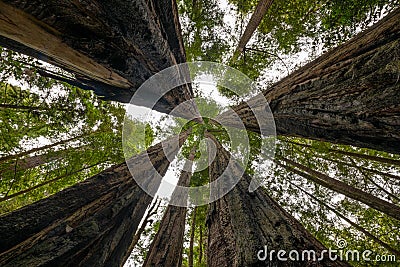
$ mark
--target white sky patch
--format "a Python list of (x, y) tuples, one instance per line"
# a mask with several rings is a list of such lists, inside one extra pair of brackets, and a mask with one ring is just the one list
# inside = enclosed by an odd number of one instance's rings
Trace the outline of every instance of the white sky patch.
[(165, 199), (170, 198), (178, 182), (184, 162), (184, 160), (178, 160), (176, 156), (174, 160), (171, 164), (168, 169), (166, 174), (163, 178), (155, 197), (159, 196), (160, 198)]
[(202, 74), (195, 78), (193, 82), (194, 86), (194, 91), (198, 90), (201, 94), (203, 96), (211, 99), (215, 101), (219, 106), (224, 107), (235, 104), (232, 99), (222, 95), (217, 89), (217, 83), (212, 75), (208, 74)]

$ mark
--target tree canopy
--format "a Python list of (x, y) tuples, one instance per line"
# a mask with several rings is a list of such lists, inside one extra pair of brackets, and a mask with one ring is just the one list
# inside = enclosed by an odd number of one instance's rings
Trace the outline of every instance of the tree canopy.
[[(124, 24), (134, 10), (130, 10), (120, 21), (111, 17), (118, 11), (117, 6), (102, 4), (93, 9), (105, 17), (89, 26), (81, 17), (76, 27), (85, 28), (89, 37), (104, 24), (104, 33), (95, 45), (80, 35), (82, 43), (70, 46), (89, 59), (98, 57), (98, 76), (94, 80), (87, 69), (78, 71), (70, 64), (60, 65), (58, 60), (47, 54), (47, 63), (26, 47), (19, 49), (0, 48), (0, 213), (5, 215), (46, 198), (94, 177), (99, 177), (127, 159), (141, 160), (140, 156), (148, 149), (161, 155), (152, 162), (161, 168), (160, 174), (174, 179), (175, 183), (191, 187), (205, 186), (224, 170), (230, 158), (236, 158), (235, 171), (243, 171), (239, 185), (220, 200), (207, 205), (186, 208), (169, 205), (169, 198), (145, 199), (136, 228), (128, 229), (133, 238), (124, 246), (133, 252), (124, 258), (126, 266), (151, 266), (165, 259), (164, 263), (179, 254), (181, 266), (219, 266), (211, 262), (215, 257), (233, 261), (250, 262), (244, 255), (241, 259), (236, 253), (246, 254), (247, 247), (238, 250), (237, 245), (251, 244), (254, 233), (265, 234), (270, 224), (279, 229), (270, 234), (272, 239), (281, 237), (285, 244), (303, 234), (303, 246), (319, 249), (324, 247), (357, 251), (372, 251), (372, 257), (385, 256), (388, 261), (349, 260), (350, 266), (397, 266), (400, 258), (400, 157), (396, 149), (375, 150), (388, 144), (382, 141), (378, 144), (364, 145), (375, 141), (366, 131), (397, 138), (399, 106), (393, 93), (398, 89), (400, 66), (399, 34), (397, 30), (381, 42), (377, 40), (366, 53), (359, 46), (352, 56), (332, 65), (323, 65), (314, 73), (309, 73), (306, 64), (337, 48), (387, 16), (399, 11), (399, 0), (309, 0), (303, 1), (179, 0), (162, 15), (164, 1), (138, 1), (137, 11), (148, 15), (133, 23)], [(263, 157), (262, 142), (269, 138), (260, 133), (261, 126), (253, 122), (248, 106), (238, 94), (218, 84), (211, 86), (219, 95), (207, 95), (208, 90), (193, 77), (192, 84), (179, 87), (156, 103), (156, 120), (146, 121), (127, 115), (124, 104), (107, 100), (126, 101), (146, 78), (168, 66), (183, 62), (208, 61), (223, 63), (241, 71), (255, 83), (249, 97), (262, 93), (267, 97), (275, 115), (283, 117), (291, 115), (299, 121), (304, 117), (315, 115), (311, 122), (321, 127), (311, 134), (311, 128), (300, 124), (284, 125), (275, 140), (274, 159)], [(227, 102), (242, 117), (249, 146), (244, 141), (234, 148), (232, 140), (241, 137), (231, 135), (215, 118), (225, 118), (220, 99)], [(163, 115), (188, 98), (196, 98), (194, 102), (198, 113), (208, 115), (196, 120)], [(160, 140), (185, 135), (173, 162), (164, 163), (165, 155), (159, 151)], [(240, 41), (254, 12), (262, 2), (268, 7), (242, 48)], [(391, 104), (378, 110), (371, 103), (382, 100), (368, 98), (369, 88), (379, 90), (382, 99), (393, 98)], [(274, 83), (290, 74), (294, 75), (298, 83), (275, 101), (288, 84)], [(353, 137), (342, 121), (360, 125), (360, 136)], [(217, 150), (215, 159), (208, 161), (209, 145), (205, 140), (212, 140)], [(247, 191), (251, 178), (262, 186), (254, 192)], [(187, 158), (195, 162), (190, 171), (181, 171)], [(69, 32), (62, 38), (69, 45), (76, 36)], [(127, 193), (119, 193), (118, 202), (134, 198)], [(321, 128), (338, 130), (325, 139)], [(379, 116), (367, 123), (355, 116)], [(109, 66), (110, 77), (101, 77), (104, 65)], [(386, 85), (379, 81), (372, 80), (386, 74)], [(118, 205), (109, 210), (117, 224), (119, 214), (112, 212)], [(55, 29), (62, 31), (65, 27), (50, 21)], [(179, 192), (172, 190), (169, 197), (180, 197)], [(166, 21), (173, 21), (174, 29), (168, 28)], [(248, 224), (242, 233), (240, 220)], [(326, 92), (326, 100), (322, 99), (318, 92)], [(215, 249), (224, 242), (226, 246), (222, 250)], [(285, 223), (293, 225), (292, 230), (284, 227)], [(153, 31), (139, 37), (148, 28)], [(351, 115), (340, 113), (342, 107)], [(345, 244), (340, 248), (337, 242), (343, 240)], [(262, 222), (266, 215), (271, 221)], [(231, 78), (220, 74), (222, 80)], [(345, 83), (356, 79), (359, 83)], [(71, 11), (59, 10), (64, 15)], [(293, 236), (284, 236), (288, 231)]]

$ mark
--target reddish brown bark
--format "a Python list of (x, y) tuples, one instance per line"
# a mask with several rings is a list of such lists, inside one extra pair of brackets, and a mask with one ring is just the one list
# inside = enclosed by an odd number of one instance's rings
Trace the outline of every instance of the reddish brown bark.
[[(125, 163), (110, 168), (87, 180), (47, 198), (0, 217), (0, 266), (36, 266), (40, 265), (55, 266), (121, 266), (131, 243), (138, 226), (152, 198), (148, 195), (137, 185)], [(156, 177), (156, 172), (163, 176), (166, 172), (169, 165), (167, 158), (173, 158), (186, 138), (188, 133), (183, 133), (179, 139), (179, 144), (171, 143), (172, 139), (156, 145), (129, 160), (127, 164), (134, 164), (137, 168), (133, 171), (135, 176), (147, 177), (153, 188), (157, 187), (159, 181)], [(149, 155), (151, 162), (145, 160)]]
[[(399, 71), (398, 67), (399, 59), (393, 55), (400, 55), (400, 9), (398, 9), (372, 27), (344, 44), (326, 53), (262, 92), (268, 102), (274, 117), (276, 126), (276, 133), (280, 135), (295, 136), (337, 143), (369, 148), (395, 153), (400, 153), (400, 94)], [(247, 104), (243, 102), (234, 108), (248, 130), (258, 132), (265, 127), (269, 130), (271, 121), (257, 121)], [(230, 117), (228, 113), (219, 116), (221, 120), (227, 123)], [(254, 108), (265, 109), (264, 105)]]
[[(251, 178), (244, 174), (238, 184), (225, 196), (211, 204), (207, 222), (209, 231), (208, 238), (207, 260), (210, 267), (217, 266), (349, 266), (348, 264), (338, 261), (334, 262), (327, 259), (320, 261), (279, 261), (275, 256), (271, 259), (268, 255), (266, 261), (260, 261), (257, 256), (258, 252), (267, 246), (269, 251), (281, 249), (287, 251), (295, 250), (301, 252), (307, 250), (314, 250), (318, 256), (326, 248), (319, 242), (294, 218), (284, 210), (260, 188), (252, 193), (248, 190)], [(230, 155), (221, 145), (217, 143), (218, 152), (216, 158), (209, 167), (211, 180), (220, 176), (228, 164)], [(233, 175), (241, 173), (239, 164), (235, 163), (232, 171)]]
[[(284, 168), (318, 184), (335, 191), (348, 197), (359, 201), (394, 218), (400, 221), (400, 207), (396, 205), (374, 196), (359, 189), (351, 186), (347, 184), (336, 179), (330, 177), (320, 172), (314, 170), (303, 165), (286, 158), (280, 157), (279, 156), (279, 160), (275, 160), (275, 164), (276, 163)], [(287, 164), (282, 164), (280, 160), (284, 161)]]
[(391, 252), (398, 256), (400, 256), (400, 251), (397, 250), (381, 240), (377, 237), (369, 232), (367, 230), (346, 217), (337, 210), (314, 196), (295, 184), (289, 181), (289, 183), (293, 185), (294, 186), (321, 205), (324, 206), (334, 213), (340, 218), (341, 218), (351, 225), (353, 227), (378, 244), (387, 249)]
[[(172, 0), (104, 1), (92, 0), (88, 1), (34, 0), (5, 0), (0, 3), (0, 45), (56, 65), (74, 74), (76, 79), (75, 85), (84, 89), (93, 88), (94, 92), (106, 99), (128, 103), (141, 84), (154, 74), (168, 67), (185, 62), (185, 53), (181, 36), (176, 2)], [(192, 94), (190, 87), (182, 86), (169, 93), (158, 102), (154, 108), (162, 112), (169, 112), (178, 104), (191, 98)]]
[[(160, 227), (155, 236), (151, 244), (143, 266), (147, 266), (180, 267), (182, 263), (182, 255), (185, 224), (187, 208), (183, 207), (168, 205), (160, 224)], [(177, 186), (188, 187), (190, 183), (191, 173), (183, 170), (177, 184)], [(186, 162), (185, 170), (191, 169), (191, 163), (195, 156), (196, 148), (194, 147), (191, 151), (188, 158), (190, 161)], [(187, 199), (187, 196), (183, 196), (179, 190), (175, 189), (170, 199)]]

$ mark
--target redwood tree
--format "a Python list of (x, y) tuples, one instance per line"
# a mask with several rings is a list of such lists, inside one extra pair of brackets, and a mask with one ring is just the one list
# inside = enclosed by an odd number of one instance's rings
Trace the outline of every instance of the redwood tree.
[[(344, 44), (324, 54), (262, 92), (269, 104), (275, 120), (277, 134), (282, 135), (295, 136), (343, 144), (347, 144), (395, 153), (400, 153), (400, 105), (399, 60), (397, 56), (400, 52), (400, 9), (397, 9), (372, 27), (356, 36)], [(270, 127), (269, 122), (257, 121), (246, 103), (242, 103), (234, 108), (248, 130), (260, 132), (260, 127)], [(229, 113), (220, 116), (221, 121), (229, 122)], [(254, 98), (248, 101), (258, 101)], [(260, 105), (260, 109), (266, 108)]]
[[(182, 255), (185, 224), (187, 209), (186, 207), (168, 205), (160, 224), (160, 227), (155, 236), (151, 244), (143, 266), (155, 266), (174, 267), (172, 266), (180, 267), (182, 263)], [(177, 186), (188, 187), (190, 183), (191, 173), (187, 171), (182, 171)], [(171, 199), (179, 199), (180, 203), (185, 204), (188, 196), (186, 195), (178, 188), (174, 190)], [(192, 162), (195, 156), (196, 148), (195, 145), (187, 158), (190, 160), (185, 163), (186, 167), (183, 169), (188, 170), (192, 168)]]
[[(318, 241), (294, 218), (279, 206), (262, 188), (250, 193), (248, 190), (251, 178), (245, 173), (239, 182), (230, 192), (220, 199), (210, 204), (210, 209), (207, 221), (209, 231), (208, 240), (207, 260), (210, 267), (217, 266), (349, 266), (342, 261), (331, 262), (326, 257), (321, 261), (313, 261), (311, 257), (308, 261), (293, 261), (283, 262), (278, 260), (275, 254), (271, 261), (269, 253), (265, 261), (260, 261), (257, 256), (258, 252), (267, 246), (269, 251), (273, 250), (298, 251), (300, 255), (306, 250), (314, 250), (318, 258), (325, 247)], [(228, 165), (230, 157), (229, 152), (222, 147), (217, 140), (213, 138), (217, 147), (217, 155), (209, 167), (210, 179), (214, 180), (220, 176)], [(240, 166), (235, 162), (234, 169), (230, 171), (235, 175), (241, 173)]]
[[(145, 152), (133, 157), (126, 163), (114, 166), (87, 180), (47, 198), (0, 217), (0, 266), (35, 266), (39, 265), (58, 266), (121, 266), (125, 258), (135, 233), (147, 207), (151, 202), (152, 198), (138, 186), (129, 171), (127, 164), (132, 164), (135, 168), (134, 176), (145, 177), (150, 181), (154, 191), (159, 186), (159, 180), (155, 174), (154, 167), (163, 177), (170, 163), (167, 158), (173, 158), (189, 134), (185, 132), (179, 136), (179, 145), (171, 139), (158, 144), (150, 148)], [(146, 161), (147, 154), (151, 161)]]
[[(150, 1), (141, 0), (135, 1), (98, 1), (92, 0), (83, 2), (54, 0), (23, 0), (5, 0), (0, 2), (0, 45), (45, 61), (75, 74), (76, 80), (73, 84), (84, 89), (92, 88), (95, 93), (107, 99), (127, 103), (141, 84), (154, 74), (166, 68), (176, 64), (185, 62), (185, 54), (181, 37), (177, 9), (175, 1), (164, 0)], [(162, 112), (169, 112), (179, 103), (189, 99), (192, 94), (190, 87), (183, 86), (175, 89), (160, 99), (155, 108)]]
[(267, 12), (273, 3), (273, 0), (260, 0), (257, 5), (254, 12), (251, 17), (249, 21), (243, 34), (240, 39), (237, 47), (231, 60), (231, 62), (234, 62), (239, 55), (243, 52), (247, 44), (251, 38), (253, 34), (261, 22)]

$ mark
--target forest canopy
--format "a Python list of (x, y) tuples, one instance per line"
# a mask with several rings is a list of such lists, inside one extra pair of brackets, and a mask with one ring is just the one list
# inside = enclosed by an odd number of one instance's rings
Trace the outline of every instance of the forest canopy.
[[(116, 262), (114, 266), (218, 266), (221, 259), (221, 266), (248, 266), (255, 264), (248, 254), (266, 240), (277, 249), (295, 248), (299, 237), (299, 250), (330, 248), (351, 251), (372, 251), (372, 257), (385, 256), (387, 261), (348, 260), (350, 266), (397, 266), (400, 259), (400, 204), (399, 101), (400, 51), (398, 17), (400, 2), (396, 0), (308, 0), (304, 1), (260, 0), (176, 0), (177, 14), (163, 1), (137, 1), (134, 7), (124, 1), (118, 7), (98, 0), (88, 15), (89, 23), (61, 8), (56, 10), (65, 21), (76, 19), (77, 32), (59, 22), (43, 20), (59, 32), (63, 43), (98, 64), (96, 75), (62, 60), (16, 44), (0, 29), (0, 214), (5, 223), (32, 207), (32, 214), (43, 203), (57, 203), (64, 192), (75, 192), (87, 187), (93, 191), (81, 206), (74, 200), (65, 216), (50, 212), (48, 220), (66, 222), (62, 226), (50, 224), (56, 230), (45, 232), (43, 240), (62, 240), (71, 232), (81, 239), (76, 252), (61, 253), (50, 259), (39, 257), (41, 264), (82, 260), (80, 264)], [(157, 72), (185, 60), (217, 62), (241, 71), (254, 83), (249, 94), (250, 101), (260, 94), (267, 99), (276, 124), (273, 159), (265, 157), (261, 144), (270, 138), (262, 135), (262, 125), (256, 120), (245, 99), (224, 86), (197, 84), (194, 76), (191, 85), (179, 87), (160, 100), (148, 118), (128, 116), (129, 99), (134, 93), (133, 88)], [(142, 156), (147, 153), (158, 175), (184, 187), (206, 186), (223, 172), (231, 158), (238, 158), (232, 173), (243, 171), (240, 183), (220, 200), (207, 205), (184, 207), (170, 205), (167, 196), (148, 197), (130, 178), (130, 160), (140, 176), (147, 177), (149, 170)], [(243, 123), (248, 144), (231, 145), (234, 137), (215, 118), (230, 122), (224, 107), (234, 110)], [(196, 112), (209, 115), (194, 120), (166, 114), (189, 97), (195, 99)], [(0, 256), (0, 265), (24, 261), (36, 249), (34, 244), (19, 256)], [(116, 19), (114, 14), (130, 14), (134, 9), (151, 14), (132, 22)], [(104, 256), (81, 256), (95, 250), (104, 245)], [(9, 5), (29, 13), (29, 7), (5, 1), (1, 5)], [(247, 190), (253, 178), (261, 185), (254, 193)], [(211, 142), (216, 150), (214, 161), (207, 158)], [(7, 234), (11, 249), (20, 244)], [(105, 66), (111, 77), (101, 77), (101, 66)], [(188, 199), (172, 189), (169, 196)], [(174, 137), (178, 138), (178, 147), (169, 144)], [(98, 12), (104, 16), (97, 21), (92, 12)], [(172, 151), (160, 148), (164, 141)], [(78, 211), (92, 208), (86, 216)], [(187, 167), (187, 159), (197, 163)], [(124, 4), (133, 10), (123, 12)], [(1, 253), (7, 245), (0, 244)], [(75, 224), (71, 218), (81, 218)]]

